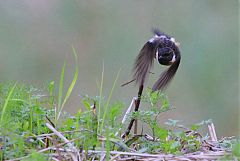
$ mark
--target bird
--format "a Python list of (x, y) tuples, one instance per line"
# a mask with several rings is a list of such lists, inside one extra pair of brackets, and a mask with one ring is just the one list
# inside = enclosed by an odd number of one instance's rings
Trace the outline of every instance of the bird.
[(159, 64), (167, 66), (171, 66), (169, 68), (162, 72), (159, 78), (153, 86), (152, 89), (154, 91), (163, 90), (166, 88), (173, 78), (179, 66), (181, 58), (180, 50), (179, 49), (180, 43), (175, 40), (175, 38), (168, 35), (164, 33), (157, 29), (153, 29), (154, 36), (146, 42), (140, 51), (135, 61), (133, 70), (134, 74), (133, 75), (133, 79), (140, 85), (144, 85), (145, 82), (153, 66), (154, 60), (155, 58), (159, 63)]
[[(152, 91), (160, 91), (164, 90), (171, 81), (173, 78), (179, 66), (181, 58), (180, 50), (179, 49), (180, 43), (175, 40), (175, 38), (168, 35), (164, 33), (157, 29), (153, 29), (154, 36), (146, 42), (140, 51), (137, 57), (136, 57), (133, 69), (134, 74), (133, 75), (133, 80), (122, 85), (123, 86), (133, 81), (137, 81), (135, 82), (139, 84), (138, 96), (136, 100), (135, 101), (135, 106), (134, 111), (137, 112), (139, 108), (141, 100), (142, 92), (143, 92), (144, 84), (153, 66), (154, 60), (155, 58), (159, 63), (160, 64), (165, 66), (169, 66), (169, 68), (162, 72), (159, 78), (155, 83), (152, 88)], [(130, 122), (124, 134), (122, 134), (122, 138), (125, 138), (130, 132), (134, 122), (135, 122), (135, 127), (134, 134), (138, 133), (137, 132), (137, 120), (133, 118)]]

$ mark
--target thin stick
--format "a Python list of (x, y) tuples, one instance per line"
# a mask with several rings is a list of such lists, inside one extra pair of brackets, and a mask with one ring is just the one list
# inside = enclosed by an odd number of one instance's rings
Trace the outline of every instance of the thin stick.
[(133, 98), (129, 106), (129, 107), (126, 112), (122, 120), (122, 124), (124, 124), (127, 118), (127, 117), (131, 110), (134, 103), (137, 99), (138, 98), (134, 97)]
[[(139, 108), (141, 100), (142, 93), (143, 91), (143, 86), (144, 88), (143, 84), (139, 86), (138, 97), (136, 101), (135, 102), (135, 107), (134, 111), (137, 112)], [(136, 119), (132, 119), (130, 122), (126, 131), (122, 136), (122, 138), (124, 138), (128, 135), (129, 135), (130, 132), (132, 128), (133, 124), (134, 123)]]
[(214, 125), (213, 123), (212, 123), (208, 125), (208, 129), (210, 134), (211, 140), (216, 142), (217, 140), (217, 138)]
[(65, 137), (59, 132), (51, 125), (48, 123), (46, 123), (46, 125), (50, 130), (54, 132), (54, 134), (55, 134), (60, 138), (66, 143), (67, 143), (69, 147), (74, 149), (74, 145), (71, 143), (70, 143), (68, 139), (65, 138), (67, 137)]
[(112, 157), (110, 161), (112, 161), (116, 160), (116, 157), (117, 159), (120, 155), (121, 154), (116, 154), (116, 155)]
[(131, 83), (137, 79), (133, 79), (133, 80), (127, 82), (121, 85), (121, 87), (122, 87)]
[[(122, 120), (122, 124), (124, 124), (127, 119), (128, 115), (131, 111), (132, 107), (134, 103), (137, 99), (138, 98), (134, 97), (133, 98), (124, 116)], [(119, 128), (119, 129), (115, 134), (115, 136), (117, 136), (121, 130), (123, 128)]]
[[(69, 153), (71, 156), (73, 160), (73, 161), (77, 161), (80, 160), (80, 155), (76, 147), (70, 142), (69, 141), (66, 137), (65, 137), (59, 132), (51, 125), (48, 123), (46, 123), (46, 126), (60, 138), (66, 143), (67, 143), (67, 144), (70, 148), (70, 149), (74, 151), (74, 153)], [(74, 154), (75, 152), (75, 156)]]
[[(122, 87), (131, 83), (137, 79), (133, 79), (133, 80), (127, 82), (121, 85), (121, 87)], [(150, 74), (156, 74), (153, 72), (149, 71)]]

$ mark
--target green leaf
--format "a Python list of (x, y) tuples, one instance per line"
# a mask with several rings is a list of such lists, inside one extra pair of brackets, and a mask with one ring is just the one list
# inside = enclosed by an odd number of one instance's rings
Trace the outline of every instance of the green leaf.
[(60, 79), (59, 83), (58, 96), (58, 104), (57, 108), (55, 112), (55, 125), (56, 125), (58, 118), (57, 114), (58, 115), (59, 115), (62, 103), (62, 99), (63, 89), (64, 80), (65, 70), (66, 64), (64, 61), (64, 64), (62, 68)]
[(18, 83), (15, 83), (8, 94), (7, 97), (3, 106), (2, 112), (0, 113), (2, 113), (1, 116), (0, 125), (2, 126), (3, 119), (6, 111), (6, 109), (8, 105), (10, 99), (17, 84)]
[(155, 124), (154, 129), (155, 135), (162, 140), (166, 140), (166, 139), (168, 135), (168, 130), (167, 130), (156, 125)]
[(82, 101), (83, 105), (88, 109), (86, 110), (91, 110), (91, 106), (89, 102), (87, 101), (89, 100), (84, 100)]
[(233, 146), (233, 151), (232, 152), (235, 156), (240, 157), (240, 143), (238, 143)]
[(57, 120), (58, 120), (60, 116), (64, 106), (66, 102), (70, 96), (72, 92), (78, 78), (78, 58), (75, 50), (72, 46), (73, 53), (75, 60), (75, 71), (73, 79), (71, 82), (69, 87), (68, 88), (67, 92), (63, 101), (63, 103), (61, 103), (62, 99), (63, 82), (64, 78), (65, 66), (66, 65), (65, 62), (62, 70), (62, 72), (60, 82), (59, 90), (59, 94), (58, 109), (59, 110), (58, 113)]
[(51, 81), (48, 86), (48, 89), (51, 96), (53, 93), (54, 88), (55, 84), (55, 82), (53, 81)]
[(102, 132), (104, 124), (106, 117), (106, 113), (107, 115), (109, 105), (113, 92), (116, 85), (116, 83), (117, 81), (121, 70), (119, 70), (113, 84), (108, 97), (107, 102), (104, 109), (104, 113), (102, 119), (101, 127), (100, 128), (100, 132)]
[(73, 52), (75, 60), (75, 71), (73, 79), (68, 89), (62, 105), (62, 106), (61, 110), (65, 104), (67, 100), (71, 94), (78, 78), (78, 72), (79, 74), (78, 69), (78, 59), (75, 49), (72, 47)]
[(196, 124), (195, 124), (191, 126), (191, 130), (195, 131), (199, 129), (200, 127), (200, 125)]

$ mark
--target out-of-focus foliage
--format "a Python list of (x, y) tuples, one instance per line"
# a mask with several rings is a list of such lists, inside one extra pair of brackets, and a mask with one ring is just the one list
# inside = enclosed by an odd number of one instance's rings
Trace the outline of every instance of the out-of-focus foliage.
[[(173, 36), (181, 43), (182, 61), (178, 72), (166, 92), (172, 105), (177, 108), (160, 117), (160, 121), (163, 122), (170, 118), (187, 122), (196, 122), (211, 118), (215, 123), (218, 136), (227, 135), (236, 135), (238, 131), (238, 101), (239, 97), (238, 90), (239, 79), (238, 74), (238, 45), (238, 0), (188, 0), (132, 1), (112, 1), (108, 0), (100, 1), (95, 0), (83, 1), (79, 0), (69, 1), (44, 0), (38, 1), (22, 0), (0, 1), (0, 68), (1, 82), (16, 80), (39, 84), (58, 78), (61, 66), (66, 58), (74, 64), (74, 60), (71, 56), (71, 44), (75, 47), (79, 55), (79, 78), (70, 101), (66, 105), (72, 113), (77, 111), (73, 107), (80, 104), (79, 95), (89, 94), (93, 96), (98, 95), (99, 90), (96, 82), (100, 82), (103, 62), (105, 67), (104, 80), (104, 95), (109, 92), (115, 75), (120, 68), (123, 69), (118, 79), (123, 83), (131, 79), (131, 72), (134, 59), (143, 45), (152, 35), (151, 28), (156, 27)], [(136, 95), (137, 89), (133, 84), (121, 88), (119, 83), (113, 95), (113, 99), (126, 102), (126, 108), (132, 97)], [(154, 75), (150, 77), (147, 85), (151, 87), (164, 67), (155, 63)], [(65, 78), (73, 78), (68, 73)], [(66, 68), (74, 70), (73, 66)]]

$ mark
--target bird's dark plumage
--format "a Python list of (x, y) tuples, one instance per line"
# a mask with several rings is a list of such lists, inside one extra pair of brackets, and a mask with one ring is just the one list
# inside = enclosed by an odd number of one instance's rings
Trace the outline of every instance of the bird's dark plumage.
[(141, 50), (135, 61), (134, 68), (133, 67), (134, 73), (133, 77), (139, 85), (144, 85), (146, 79), (153, 65), (154, 58), (156, 58), (161, 65), (171, 66), (163, 72), (158, 80), (154, 85), (152, 89), (154, 91), (158, 90), (162, 90), (167, 86), (174, 76), (179, 66), (181, 57), (179, 49), (179, 43), (174, 41), (176, 40), (175, 39), (171, 37), (156, 29), (153, 30), (155, 36), (152, 38), (147, 42), (145, 44)]
[(152, 67), (155, 55), (156, 49), (156, 48), (153, 43), (147, 42), (143, 47), (140, 52), (135, 61), (134, 67), (134, 71), (135, 71), (133, 78), (137, 80), (136, 81), (141, 84), (144, 84), (144, 82), (149, 72)]

